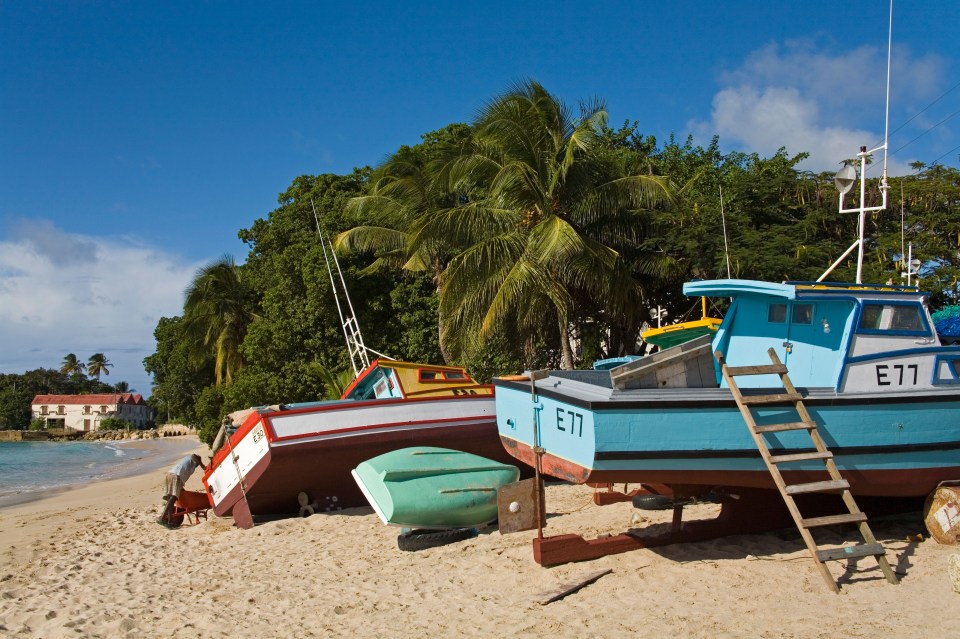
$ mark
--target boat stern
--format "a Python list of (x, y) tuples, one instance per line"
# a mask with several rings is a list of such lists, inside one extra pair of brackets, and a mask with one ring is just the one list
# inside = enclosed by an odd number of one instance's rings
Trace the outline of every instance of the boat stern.
[(570, 402), (548, 396), (546, 389), (560, 385), (576, 385), (573, 381), (550, 377), (536, 382), (537, 394), (532, 394), (528, 376), (495, 378), (497, 428), (503, 446), (511, 456), (527, 465), (536, 468), (538, 451), (540, 451), (540, 471), (546, 474), (573, 483), (587, 482), (592, 471), (595, 454), (595, 436), (593, 414)]

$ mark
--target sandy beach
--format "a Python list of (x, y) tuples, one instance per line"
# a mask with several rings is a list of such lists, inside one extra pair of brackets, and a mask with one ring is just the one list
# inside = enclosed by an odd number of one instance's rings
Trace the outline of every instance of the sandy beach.
[[(396, 545), (397, 529), (385, 527), (368, 508), (265, 522), (250, 530), (235, 529), (231, 520), (217, 518), (171, 531), (156, 524), (164, 466), (135, 476), (103, 482), (0, 510), (0, 635), (15, 637), (391, 637), (395, 636), (646, 637), (955, 637), (959, 598), (948, 577), (948, 560), (960, 547), (940, 545), (928, 537), (918, 513), (871, 521), (902, 582), (895, 586), (885, 581), (871, 558), (845, 572), (846, 563), (831, 562), (831, 572), (841, 579), (841, 594), (829, 592), (795, 531), (736, 536), (705, 542), (639, 551), (545, 569), (533, 561), (531, 543), (535, 531), (504, 536), (490, 530), (471, 540), (418, 552), (401, 552)], [(558, 485), (547, 487), (548, 534), (576, 533), (591, 537), (669, 521), (670, 511), (637, 511), (628, 503), (594, 506), (589, 487)], [(544, 594), (607, 568), (613, 572), (561, 600), (543, 605)], [(686, 519), (709, 517), (718, 507), (706, 503), (687, 508)], [(166, 452), (173, 464), (182, 446)], [(186, 486), (200, 488), (199, 473)], [(196, 452), (209, 452), (196, 441)]]

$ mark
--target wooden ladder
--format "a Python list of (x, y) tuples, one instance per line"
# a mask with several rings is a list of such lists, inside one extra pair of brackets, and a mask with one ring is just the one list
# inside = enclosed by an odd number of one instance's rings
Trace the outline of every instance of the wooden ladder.
[[(786, 366), (780, 361), (774, 349), (767, 350), (773, 364), (753, 366), (728, 366), (720, 350), (714, 353), (727, 383), (765, 463), (810, 553), (823, 577), (834, 592), (839, 592), (839, 587), (826, 566), (826, 561), (874, 556), (887, 581), (897, 585), (898, 581), (886, 558), (884, 548), (877, 541), (868, 525), (866, 514), (859, 509), (849, 489), (849, 482), (841, 477), (831, 452), (827, 449), (814, 421), (803, 404), (802, 397), (789, 379)], [(804, 519), (793, 496), (811, 493), (829, 493), (839, 491), (849, 513)], [(837, 524), (856, 524), (865, 543), (854, 546), (820, 550), (817, 546), (810, 529)], [(765, 439), (765, 434), (804, 429), (810, 436), (815, 448), (814, 452), (772, 455)], [(804, 460), (822, 460), (830, 480), (787, 485), (777, 465)], [(764, 395), (743, 395), (734, 380), (736, 376), (779, 374), (785, 393)], [(751, 410), (752, 406), (771, 406), (791, 404), (801, 420), (796, 422), (758, 425)]]

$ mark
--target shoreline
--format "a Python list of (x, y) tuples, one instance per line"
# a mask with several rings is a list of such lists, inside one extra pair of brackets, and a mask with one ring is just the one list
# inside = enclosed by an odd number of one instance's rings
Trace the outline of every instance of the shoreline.
[[(209, 455), (209, 451), (194, 434), (156, 439), (108, 441), (103, 444), (116, 447), (134, 449), (147, 452), (146, 456), (122, 461), (109, 469), (104, 476), (91, 477), (69, 484), (8, 493), (0, 493), (0, 513), (16, 507), (42, 501), (89, 487), (101, 483), (129, 478), (151, 473), (174, 463), (182, 456), (194, 452), (199, 446)], [(198, 452), (202, 457), (204, 452)]]

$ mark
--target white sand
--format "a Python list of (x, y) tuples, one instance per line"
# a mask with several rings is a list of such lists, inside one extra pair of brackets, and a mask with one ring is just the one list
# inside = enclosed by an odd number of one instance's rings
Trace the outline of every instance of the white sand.
[[(245, 531), (234, 528), (230, 519), (215, 519), (171, 531), (156, 524), (163, 469), (139, 476), (102, 483), (0, 511), (0, 635), (19, 637), (452, 637), (456, 636), (511, 637), (945, 637), (960, 636), (955, 612), (960, 601), (948, 578), (948, 558), (960, 550), (928, 539), (919, 515), (871, 522), (901, 578), (901, 585), (889, 585), (869, 557), (843, 578), (841, 595), (829, 592), (796, 533), (738, 536), (707, 542), (636, 551), (582, 563), (543, 569), (532, 560), (532, 531), (507, 535), (491, 532), (467, 541), (414, 553), (397, 550), (397, 529), (385, 527), (367, 508), (267, 522)], [(629, 503), (595, 507), (588, 487), (549, 486), (547, 504), (551, 516), (547, 534), (578, 533), (590, 537), (669, 520), (670, 511), (635, 511)], [(614, 572), (560, 601), (541, 606), (541, 594), (608, 567)], [(716, 506), (700, 505), (687, 508), (687, 519), (709, 516)], [(842, 577), (846, 563), (831, 562), (831, 573)], [(194, 490), (200, 486), (198, 474), (187, 485)]]

